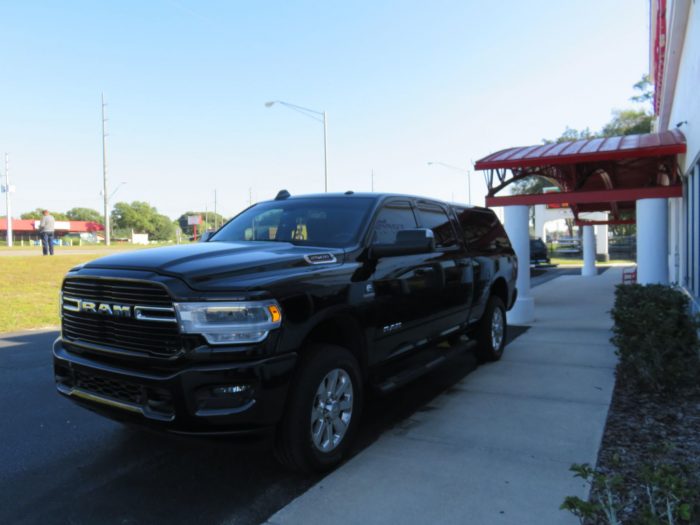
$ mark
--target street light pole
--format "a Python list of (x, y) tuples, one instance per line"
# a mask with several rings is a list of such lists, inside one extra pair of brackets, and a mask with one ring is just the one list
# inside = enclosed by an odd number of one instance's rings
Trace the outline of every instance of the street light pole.
[(472, 202), (471, 190), (470, 171), (467, 169), (462, 168), (453, 165), (442, 162), (434, 162), (430, 161), (426, 163), (429, 165), (439, 165), (446, 168), (462, 172), (466, 174), (468, 189), (468, 202), (471, 206)]
[(323, 129), (324, 151), (324, 190), (327, 194), (328, 190), (328, 180), (327, 147), (327, 115), (326, 111), (323, 111)]
[(111, 243), (111, 228), (109, 212), (109, 199), (107, 174), (106, 153), (106, 140), (105, 123), (106, 125), (105, 108), (104, 95), (102, 92), (101, 96), (102, 118), (102, 149), (103, 171), (103, 187), (104, 209), (105, 235), (105, 243), (108, 247)]
[(270, 108), (275, 104), (279, 104), (287, 107), (323, 124), (323, 135), (324, 157), (324, 191), (328, 193), (328, 166), (327, 143), (327, 111), (318, 111), (279, 100), (265, 102), (265, 107)]

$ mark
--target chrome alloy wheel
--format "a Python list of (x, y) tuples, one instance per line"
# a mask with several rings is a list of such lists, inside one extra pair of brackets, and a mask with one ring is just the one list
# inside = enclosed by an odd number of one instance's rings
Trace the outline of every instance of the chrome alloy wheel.
[(352, 416), (353, 404), (353, 385), (349, 375), (344, 369), (333, 369), (322, 380), (316, 392), (311, 411), (311, 435), (313, 443), (318, 450), (325, 453), (333, 451), (342, 441), (347, 431)]
[(498, 307), (493, 310), (491, 325), (491, 340), (492, 348), (497, 351), (500, 348), (503, 341), (505, 324), (504, 314), (502, 310)]

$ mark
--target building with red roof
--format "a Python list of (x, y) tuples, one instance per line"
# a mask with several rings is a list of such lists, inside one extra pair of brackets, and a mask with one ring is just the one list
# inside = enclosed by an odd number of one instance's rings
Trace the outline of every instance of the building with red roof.
[[(95, 234), (104, 231), (104, 226), (98, 223), (90, 221), (57, 221), (55, 223), (55, 236), (59, 238), (69, 234)], [(39, 239), (39, 220), (29, 219), (13, 219), (12, 223), (13, 237), (18, 240), (34, 240)], [(7, 236), (7, 218), (0, 218), (0, 240), (6, 240)]]

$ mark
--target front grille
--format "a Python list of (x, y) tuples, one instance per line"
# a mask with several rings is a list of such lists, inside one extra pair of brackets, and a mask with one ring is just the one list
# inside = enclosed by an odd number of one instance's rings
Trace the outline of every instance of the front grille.
[(70, 296), (98, 302), (133, 304), (161, 307), (172, 307), (172, 300), (164, 288), (156, 284), (145, 281), (137, 281), (84, 278), (74, 278), (65, 280), (63, 287), (63, 293)]
[[(78, 344), (83, 343), (105, 347), (109, 351), (124, 351), (131, 353), (161, 357), (171, 357), (179, 353), (184, 346), (177, 323), (151, 320), (137, 319), (133, 309), (134, 306), (162, 308), (173, 308), (172, 300), (164, 288), (156, 284), (143, 281), (131, 281), (112, 279), (72, 278), (65, 281), (62, 289), (64, 300), (62, 308), (62, 335), (65, 341)], [(72, 311), (65, 306), (74, 304), (76, 299), (93, 302), (99, 304), (130, 306), (132, 312), (129, 317), (108, 315), (83, 311)], [(153, 316), (170, 321), (176, 320), (174, 312), (159, 312)]]

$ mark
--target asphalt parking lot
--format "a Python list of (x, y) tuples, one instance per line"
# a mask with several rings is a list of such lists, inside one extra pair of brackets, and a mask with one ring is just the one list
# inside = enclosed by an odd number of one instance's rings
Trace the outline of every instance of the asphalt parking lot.
[[(0, 402), (4, 416), (0, 421), (0, 523), (26, 524), (41, 523), (101, 524), (202, 523), (258, 524), (314, 484), (316, 478), (298, 476), (279, 467), (269, 452), (269, 443), (252, 443), (196, 440), (164, 436), (126, 427), (83, 410), (55, 394), (49, 349), (58, 332), (51, 331), (0, 336)], [(366, 408), (355, 453), (374, 441), (383, 432), (417, 411), (424, 410), (432, 399), (449, 388), (476, 367), (475, 358), (465, 355), (390, 395), (371, 399)], [(559, 275), (580, 271), (551, 269), (533, 277), (533, 287)], [(513, 328), (509, 336), (516, 337), (526, 328)]]

